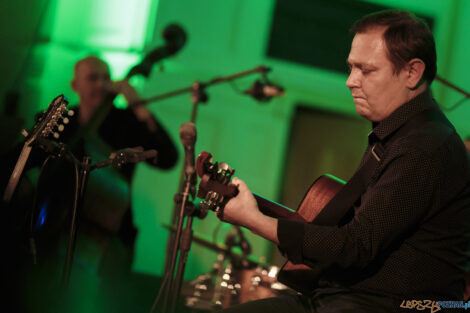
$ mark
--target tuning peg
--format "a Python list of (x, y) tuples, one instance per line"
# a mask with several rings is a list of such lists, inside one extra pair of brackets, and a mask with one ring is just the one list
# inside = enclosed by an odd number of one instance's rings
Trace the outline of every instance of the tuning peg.
[(54, 132), (53, 135), (54, 138), (57, 139), (60, 137), (59, 133), (58, 132)]
[(62, 124), (60, 124), (57, 126), (57, 130), (60, 132), (62, 132), (65, 128), (66, 127)]
[(218, 166), (217, 176), (217, 180), (222, 183), (225, 184), (229, 183), (232, 175), (233, 175), (234, 172), (227, 163), (223, 162), (220, 162)]
[(230, 167), (226, 162), (223, 162), (219, 163), (219, 168), (224, 171), (228, 171), (232, 169)]
[(206, 211), (210, 210), (210, 204), (205, 200), (204, 200), (200, 202), (199, 205), (199, 209), (202, 210)]
[(68, 124), (69, 123), (69, 119), (66, 117), (65, 116), (62, 120), (63, 124)]
[(46, 124), (47, 126), (47, 127), (51, 128), (55, 126), (56, 124), (57, 126), (57, 122), (56, 120), (52, 120)]
[(67, 113), (67, 115), (71, 117), (72, 116), (76, 113), (72, 110), (68, 110)]
[(201, 202), (198, 207), (197, 213), (197, 217), (201, 218), (199, 219), (204, 219), (207, 215), (209, 210), (208, 206), (202, 205), (201, 207)]
[(49, 127), (47, 127), (42, 130), (42, 135), (46, 137), (51, 131), (51, 128)]

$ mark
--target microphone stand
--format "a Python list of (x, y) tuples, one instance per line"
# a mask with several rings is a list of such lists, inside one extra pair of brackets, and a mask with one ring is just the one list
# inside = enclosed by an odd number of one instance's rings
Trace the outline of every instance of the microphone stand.
[[(198, 106), (200, 102), (204, 103), (208, 101), (208, 96), (205, 90), (208, 87), (220, 83), (232, 81), (239, 78), (256, 73), (259, 73), (264, 76), (268, 72), (272, 70), (269, 68), (261, 65), (252, 69), (226, 76), (222, 76), (214, 78), (207, 82), (203, 83), (196, 81), (190, 86), (163, 94), (140, 100), (130, 103), (131, 106), (147, 105), (148, 104), (185, 93), (191, 93), (190, 97), (192, 104), (192, 109), (189, 121), (195, 124)], [(164, 271), (165, 273), (169, 271), (170, 259), (172, 253), (171, 248), (175, 246), (174, 242), (176, 234), (170, 233), (167, 244), (167, 250)], [(171, 224), (173, 226), (175, 226), (178, 215), (178, 206), (175, 206), (173, 210)], [(178, 190), (183, 190), (184, 186), (184, 169), (183, 167), (180, 177), (179, 186)]]
[(62, 276), (61, 287), (63, 292), (68, 290), (75, 248), (79, 217), (83, 207), (83, 202), (89, 175), (91, 169), (90, 167), (91, 159), (85, 155), (82, 162), (78, 162), (72, 154), (74, 166), (79, 169), (77, 182), (78, 184), (74, 196), (74, 201), (71, 219), (70, 220), (70, 225), (69, 238), (66, 251), (66, 256)]
[(102, 161), (91, 166), (91, 159), (87, 156), (83, 157), (83, 162), (79, 162), (73, 155), (72, 153), (65, 150), (65, 145), (60, 143), (61, 152), (59, 152), (59, 156), (67, 152), (66, 158), (74, 164), (78, 173), (77, 185), (80, 186), (75, 190), (73, 210), (72, 211), (69, 239), (66, 252), (66, 257), (63, 270), (62, 279), (62, 290), (67, 290), (69, 285), (71, 270), (75, 247), (79, 216), (82, 211), (84, 198), (89, 175), (91, 171), (111, 165), (114, 167), (119, 169), (123, 164), (130, 163), (136, 163), (144, 160), (148, 158), (154, 158), (157, 154), (156, 150), (150, 150), (144, 151), (142, 147), (128, 148), (122, 149), (115, 152), (111, 153), (108, 160)]
[(456, 86), (450, 82), (444, 79), (438, 75), (436, 75), (434, 79), (440, 82), (444, 85), (452, 89), (453, 89), (463, 95), (465, 97), (452, 106), (448, 107), (442, 107), (447, 111), (449, 111), (454, 109), (467, 100), (470, 99), (470, 93)]
[[(193, 202), (189, 200), (189, 194), (194, 201), (197, 178), (194, 166), (188, 168), (184, 165), (181, 178), (186, 177), (181, 189), (183, 191), (175, 196), (175, 206), (173, 214), (178, 213), (177, 218), (177, 226), (174, 238), (170, 232), (170, 240), (167, 253), (171, 251), (171, 256), (170, 263), (167, 264), (164, 281), (160, 289), (166, 288), (163, 303), (162, 312), (167, 313), (168, 302), (170, 306), (168, 312), (174, 313), (176, 308), (177, 302), (180, 296), (182, 283), (188, 255), (191, 246), (193, 235), (192, 224), (194, 215), (202, 219), (207, 215), (207, 211), (201, 210), (195, 207)], [(193, 85), (194, 89), (191, 95), (191, 99), (193, 103), (193, 109), (191, 115), (191, 119), (195, 121), (198, 102), (207, 102), (207, 96), (199, 83), (195, 82)], [(158, 295), (151, 311), (153, 311), (159, 299)], [(178, 263), (175, 277), (175, 269), (177, 257)], [(183, 231), (183, 224), (186, 217), (186, 223)]]
[[(197, 179), (194, 168), (192, 173), (185, 173), (185, 168), (183, 167), (180, 177), (179, 190), (183, 191), (175, 196), (175, 206), (173, 210), (171, 226), (177, 225), (176, 230), (174, 234), (170, 232), (169, 238), (167, 244), (167, 251), (165, 263), (165, 272), (164, 279), (150, 312), (154, 311), (159, 300), (163, 290), (165, 291), (162, 309), (161, 313), (174, 313), (176, 308), (177, 301), (180, 295), (182, 282), (187, 259), (190, 248), (193, 235), (192, 225), (193, 217), (203, 218), (207, 215), (207, 211), (203, 211), (195, 208), (194, 203), (188, 200), (189, 193), (195, 199), (195, 185)], [(146, 104), (181, 94), (191, 92), (192, 109), (190, 119), (190, 123), (195, 123), (199, 103), (203, 103), (207, 102), (208, 96), (205, 89), (209, 86), (224, 82), (228, 82), (241, 77), (255, 73), (260, 73), (264, 75), (271, 69), (263, 66), (259, 66), (252, 69), (227, 76), (217, 77), (205, 83), (196, 81), (189, 87), (184, 88), (164, 94), (145, 99), (140, 100), (130, 103), (131, 106), (146, 105)], [(184, 218), (187, 217), (186, 226), (183, 231)], [(178, 264), (175, 278), (176, 259), (178, 258)], [(168, 312), (168, 304), (171, 304)], [(170, 293), (172, 297), (170, 300)]]
[[(180, 209), (176, 234), (175, 239), (175, 245), (172, 250), (172, 257), (168, 277), (169, 281), (166, 291), (163, 307), (163, 312), (166, 312), (167, 305), (170, 292), (172, 297), (171, 299), (169, 312), (175, 312), (177, 301), (180, 295), (182, 281), (189, 251), (191, 246), (193, 235), (192, 225), (194, 214), (197, 213), (193, 203), (188, 200), (188, 197), (194, 187), (191, 183), (191, 175), (195, 175), (194, 171), (192, 174), (188, 176), (185, 182), (184, 190), (182, 194), (176, 196), (176, 202), (180, 204)], [(173, 280), (176, 259), (179, 252), (179, 256), (176, 274)], [(186, 217), (186, 225), (183, 231), (184, 218)]]
[(59, 311), (64, 305), (69, 285), (74, 254), (79, 215), (82, 210), (83, 202), (90, 170), (90, 158), (86, 156), (83, 158), (83, 162), (78, 161), (71, 151), (69, 151), (64, 143), (57, 143), (45, 138), (38, 138), (37, 142), (39, 147), (41, 148), (46, 152), (58, 158), (64, 158), (74, 164), (76, 172), (76, 185), (72, 210), (72, 215), (70, 219), (70, 227), (65, 259), (62, 272), (61, 283), (61, 287), (59, 297)]
[[(156, 95), (148, 98), (135, 101), (130, 103), (129, 105), (132, 106), (146, 105), (152, 102), (156, 102), (161, 100), (175, 96), (186, 93), (193, 93), (195, 89), (203, 89), (216, 84), (232, 81), (239, 78), (252, 74), (256, 73), (260, 73), (264, 75), (272, 69), (261, 65), (252, 69), (226, 76), (222, 76), (214, 78), (208, 82), (204, 83), (195, 82), (191, 86), (179, 89), (159, 95)], [(190, 121), (194, 123), (193, 117), (192, 115)]]
[(61, 286), (61, 294), (59, 298), (60, 307), (64, 306), (64, 302), (69, 286), (74, 254), (80, 215), (82, 211), (86, 189), (90, 172), (93, 170), (105, 167), (111, 165), (116, 168), (120, 168), (123, 164), (130, 163), (136, 163), (149, 158), (155, 158), (157, 154), (157, 150), (150, 150), (144, 151), (142, 147), (128, 148), (119, 150), (110, 154), (109, 159), (95, 164), (91, 166), (91, 159), (87, 156), (84, 157), (82, 162), (78, 161), (72, 152), (68, 151), (67, 146), (62, 143), (56, 143), (50, 140), (43, 138), (39, 138), (38, 143), (42, 149), (51, 154), (55, 155), (59, 158), (63, 157), (68, 161), (74, 164), (76, 171), (76, 184), (72, 214), (70, 221), (70, 228), (65, 260), (62, 273)]
[(470, 93), (465, 91), (439, 76), (440, 75), (436, 75), (435, 78), (436, 80), (453, 89), (462, 94), (467, 98), (470, 98)]

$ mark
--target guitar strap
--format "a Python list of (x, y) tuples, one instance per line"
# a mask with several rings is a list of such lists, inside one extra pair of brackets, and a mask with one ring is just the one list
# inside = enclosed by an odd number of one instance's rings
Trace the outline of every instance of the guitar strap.
[(443, 121), (447, 124), (447, 120), (440, 110), (436, 109), (427, 109), (417, 114), (409, 120), (400, 128), (386, 138), (384, 138), (384, 142), (377, 141), (373, 143), (366, 161), (355, 173), (351, 179), (347, 183), (330, 201), (321, 211), (311, 224), (328, 226), (337, 225), (342, 218), (343, 218), (359, 199), (369, 185), (378, 173), (378, 169), (386, 154), (386, 150), (384, 143), (389, 143), (412, 128), (418, 128), (428, 121)]

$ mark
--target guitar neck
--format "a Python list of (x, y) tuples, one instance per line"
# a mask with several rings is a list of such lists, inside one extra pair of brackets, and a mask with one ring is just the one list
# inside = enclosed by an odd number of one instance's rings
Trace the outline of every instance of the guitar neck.
[(24, 144), (24, 145), (10, 178), (7, 186), (4, 193), (3, 199), (6, 203), (10, 202), (15, 190), (26, 163), (30, 154), (32, 148), (29, 141)]
[(253, 193), (254, 196), (258, 204), (260, 211), (264, 214), (274, 218), (281, 218), (296, 221), (304, 222), (307, 221), (303, 218), (293, 210), (287, 207), (258, 195)]

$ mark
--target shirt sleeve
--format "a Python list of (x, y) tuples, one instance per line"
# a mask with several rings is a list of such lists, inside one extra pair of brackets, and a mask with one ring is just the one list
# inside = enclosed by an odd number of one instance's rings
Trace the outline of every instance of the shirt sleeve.
[(439, 171), (435, 161), (423, 152), (414, 152), (399, 155), (386, 164), (375, 183), (370, 186), (362, 196), (360, 206), (356, 208), (354, 216), (350, 222), (340, 227), (336, 226), (324, 226), (280, 220), (278, 224), (278, 236), (281, 251), (285, 252), (287, 258), (293, 262), (326, 267), (334, 265), (344, 268), (363, 268), (372, 262), (378, 254), (384, 251), (419, 224), (431, 207), (439, 199), (433, 199), (436, 190), (439, 186)]
[(296, 264), (302, 263), (302, 249), (304, 234), (304, 223), (295, 221), (291, 221), (286, 219), (279, 219), (277, 233), (278, 231), (279, 248), (282, 253), (291, 261)]

